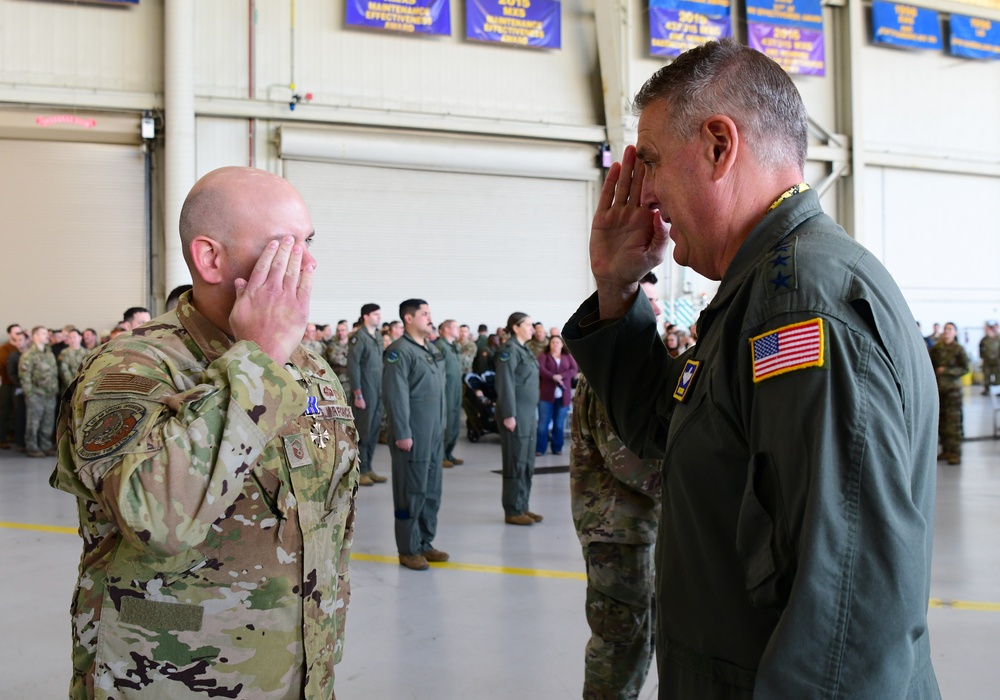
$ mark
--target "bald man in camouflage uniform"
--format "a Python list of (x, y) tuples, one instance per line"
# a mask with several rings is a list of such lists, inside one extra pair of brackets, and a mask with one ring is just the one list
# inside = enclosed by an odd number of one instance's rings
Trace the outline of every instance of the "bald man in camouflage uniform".
[(931, 361), (937, 377), (939, 400), (939, 438), (941, 446), (940, 460), (952, 465), (961, 464), (961, 446), (963, 435), (963, 400), (961, 378), (969, 372), (970, 362), (967, 352), (957, 340), (957, 328), (953, 322), (945, 324), (940, 338), (930, 350)]
[(59, 376), (56, 358), (48, 346), (49, 332), (46, 328), (39, 326), (32, 330), (31, 342), (19, 359), (18, 370), (26, 407), (26, 423), (25, 442), (27, 455), (31, 457), (41, 457), (55, 454), (52, 441), (55, 419), (56, 398), (59, 390)]
[(63, 405), (59, 430), (59, 459), (51, 484), (76, 496), (84, 547), (79, 580), (71, 607), (74, 640), (71, 698), (230, 698), (327, 700), (334, 697), (334, 665), (341, 658), (349, 587), (348, 565), (358, 476), (356, 434), (340, 383), (324, 359), (300, 345), (307, 317), (315, 261), (306, 249), (314, 230), (304, 202), (291, 185), (274, 175), (248, 168), (223, 168), (202, 177), (188, 196), (181, 213), (181, 240), (195, 288), (182, 296), (176, 309), (105, 345), (87, 361)]
[(573, 401), (570, 473), (572, 515), (587, 567), (587, 618), (592, 634), (586, 648), (583, 699), (637, 698), (647, 677), (653, 653), (653, 551), (660, 512), (661, 460), (641, 459), (628, 450), (612, 429), (606, 412), (581, 374)]

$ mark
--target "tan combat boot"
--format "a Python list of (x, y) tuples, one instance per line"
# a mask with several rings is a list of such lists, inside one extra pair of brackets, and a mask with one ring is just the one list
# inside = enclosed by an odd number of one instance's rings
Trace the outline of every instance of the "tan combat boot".
[(425, 557), (419, 554), (399, 554), (399, 561), (400, 565), (410, 569), (420, 571), (429, 569), (429, 565)]
[(505, 516), (505, 523), (510, 524), (526, 526), (533, 525), (535, 521), (526, 514), (517, 514), (519, 515)]

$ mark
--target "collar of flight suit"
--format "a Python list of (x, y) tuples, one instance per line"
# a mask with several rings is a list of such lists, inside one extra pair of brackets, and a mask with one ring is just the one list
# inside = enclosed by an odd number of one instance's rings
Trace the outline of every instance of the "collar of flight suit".
[(807, 189), (780, 200), (781, 205), (771, 208), (752, 229), (744, 241), (724, 275), (715, 298), (706, 308), (698, 322), (698, 334), (703, 336), (716, 313), (727, 306), (747, 275), (754, 269), (758, 263), (805, 221), (822, 213), (817, 192), (812, 189)]

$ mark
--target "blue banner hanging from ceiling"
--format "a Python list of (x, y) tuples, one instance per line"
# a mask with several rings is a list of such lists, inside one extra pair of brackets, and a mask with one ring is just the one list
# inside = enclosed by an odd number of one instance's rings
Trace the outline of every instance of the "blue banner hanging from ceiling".
[(470, 40), (534, 48), (561, 49), (561, 2), (557, 0), (466, 0), (466, 38)]
[(746, 0), (748, 26), (748, 45), (763, 53), (779, 64), (789, 74), (825, 76), (825, 46), (821, 0), (794, 0), (790, 3), (777, 0)]
[(942, 43), (939, 14), (935, 11), (904, 4), (874, 0), (872, 7), (874, 38), (876, 43), (898, 47), (922, 49), (941, 49)]
[(950, 20), (950, 53), (955, 56), (977, 59), (1000, 59), (1000, 22), (996, 22), (986, 19), (952, 14)]
[(649, 11), (650, 41), (650, 53), (654, 56), (676, 57), (681, 53), (697, 46), (732, 35), (730, 11), (730, 0), (704, 0), (700, 2), (688, 0), (650, 0)]
[(441, 35), (451, 35), (450, 0), (347, 0), (346, 22), (348, 26), (369, 28), (396, 32)]

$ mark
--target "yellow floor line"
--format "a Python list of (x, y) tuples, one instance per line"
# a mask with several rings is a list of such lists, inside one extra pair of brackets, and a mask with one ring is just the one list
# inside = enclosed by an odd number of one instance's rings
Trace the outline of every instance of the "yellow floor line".
[[(587, 576), (581, 572), (572, 572), (483, 565), (457, 563), (453, 562), (430, 563), (431, 568), (436, 568), (465, 571), (548, 578), (576, 580), (585, 581)], [(398, 564), (398, 556), (386, 556), (352, 552), (351, 560), (392, 564)]]
[[(443, 563), (431, 563), (431, 568), (510, 575), (585, 581), (586, 575), (580, 572), (549, 570), (445, 562)], [(1000, 612), (1000, 603), (953, 600), (949, 599), (931, 598), (929, 602), (929, 608), (949, 608), (961, 610)], [(0, 521), (0, 529), (13, 529), (63, 534), (77, 534), (77, 528)], [(352, 552), (351, 556), (353, 560), (398, 565), (398, 557)]]
[(0, 522), (0, 528), (14, 529), (65, 534), (77, 534), (78, 530), (77, 528), (31, 524), (7, 522)]

